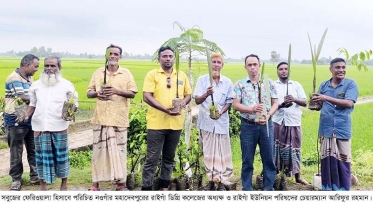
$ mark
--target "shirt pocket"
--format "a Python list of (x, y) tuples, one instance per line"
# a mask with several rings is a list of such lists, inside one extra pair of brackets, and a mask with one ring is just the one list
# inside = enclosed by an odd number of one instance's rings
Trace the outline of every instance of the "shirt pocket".
[(218, 101), (217, 99), (218, 104), (223, 106), (224, 104), (225, 106), (226, 100), (226, 94), (223, 93), (218, 95)]
[(342, 91), (341, 92), (337, 92), (337, 98), (340, 99), (345, 99), (345, 97), (346, 93)]

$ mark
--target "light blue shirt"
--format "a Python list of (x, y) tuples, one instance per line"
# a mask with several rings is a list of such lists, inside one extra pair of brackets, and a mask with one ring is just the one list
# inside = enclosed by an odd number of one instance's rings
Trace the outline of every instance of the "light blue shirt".
[[(197, 127), (202, 130), (219, 134), (229, 134), (229, 116), (227, 111), (221, 115), (219, 119), (215, 120), (211, 119), (210, 116), (209, 108), (212, 104), (211, 95), (205, 99), (205, 101), (199, 105), (199, 113), (197, 121)], [(220, 74), (220, 80), (218, 84), (213, 81), (213, 89), (214, 91), (213, 96), (215, 105), (218, 107), (219, 111), (222, 109), (225, 104), (232, 104), (233, 84), (230, 79)], [(210, 85), (209, 75), (207, 74), (198, 78), (195, 90), (194, 89), (193, 98), (200, 96), (204, 94)]]
[[(320, 135), (328, 138), (332, 137), (335, 131), (336, 138), (341, 139), (351, 139), (352, 134), (351, 117), (351, 113), (354, 109), (354, 106), (350, 108), (343, 108), (333, 104), (329, 102), (323, 102), (323, 103), (320, 115), (319, 134)], [(318, 93), (339, 99), (351, 100), (355, 103), (359, 94), (357, 86), (354, 80), (344, 78), (335, 89), (331, 84), (331, 80), (324, 81), (320, 86)]]
[[(233, 98), (241, 100), (241, 104), (242, 104), (249, 107), (254, 105), (259, 104), (259, 97), (258, 84), (254, 85), (251, 81), (249, 77), (237, 81), (234, 87), (234, 91)], [(266, 108), (268, 113), (270, 110), (272, 105), (271, 101), (267, 101), (267, 94), (265, 90), (265, 86), (263, 83), (261, 86), (262, 94), (262, 95), (261, 99)], [(272, 80), (268, 79), (269, 83), (270, 93), (269, 92), (271, 100), (272, 99), (276, 99), (278, 98), (276, 89)], [(240, 116), (246, 119), (251, 120), (255, 119), (256, 115), (255, 111), (254, 113), (240, 112)]]

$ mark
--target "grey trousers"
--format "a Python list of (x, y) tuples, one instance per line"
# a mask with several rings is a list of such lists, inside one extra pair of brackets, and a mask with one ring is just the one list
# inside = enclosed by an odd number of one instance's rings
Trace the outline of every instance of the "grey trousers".
[(38, 180), (38, 176), (36, 168), (35, 147), (34, 139), (34, 135), (31, 127), (26, 127), (12, 126), (7, 128), (7, 137), (8, 143), (10, 150), (10, 169), (9, 174), (12, 178), (13, 182), (16, 181), (21, 181), (23, 172), (22, 153), (23, 155), (23, 145), (24, 143), (26, 148), (27, 154), (27, 158), (30, 169), (30, 180)]
[(142, 190), (150, 190), (152, 189), (155, 170), (162, 152), (161, 175), (160, 173), (161, 183), (161, 188), (167, 188), (170, 181), (173, 169), (174, 159), (177, 145), (178, 145), (181, 133), (181, 130), (172, 130), (168, 129), (164, 130), (150, 130), (150, 128), (147, 132), (147, 152), (142, 175)]

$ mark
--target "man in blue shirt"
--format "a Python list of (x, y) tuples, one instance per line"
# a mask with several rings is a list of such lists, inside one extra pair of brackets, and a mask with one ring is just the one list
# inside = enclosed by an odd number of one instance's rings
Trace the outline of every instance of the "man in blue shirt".
[(28, 104), (30, 100), (29, 93), (29, 89), (32, 82), (32, 77), (39, 67), (39, 58), (31, 54), (28, 54), (22, 58), (20, 68), (18, 68), (7, 77), (5, 84), (5, 107), (4, 120), (7, 131), (7, 138), (10, 151), (10, 169), (9, 174), (12, 178), (12, 183), (9, 190), (21, 191), (21, 182), (23, 171), (22, 155), (23, 153), (23, 144), (25, 144), (28, 162), (30, 167), (30, 183), (39, 183), (38, 175), (36, 170), (35, 149), (33, 130), (31, 128), (31, 118), (22, 123), (17, 121), (16, 108), (16, 97)]
[(351, 186), (351, 117), (351, 113), (354, 109), (354, 104), (356, 101), (359, 94), (357, 86), (354, 80), (345, 78), (346, 70), (346, 63), (344, 59), (340, 58), (334, 58), (330, 64), (330, 71), (332, 75), (332, 78), (320, 84), (318, 93), (314, 95), (312, 99), (313, 101), (322, 103), (322, 107), (320, 115), (319, 132), (319, 136), (321, 144), (321, 168), (322, 190), (350, 190)]
[[(205, 167), (207, 175), (210, 183), (203, 190), (215, 190), (215, 182), (219, 183), (217, 188), (220, 192), (225, 190), (224, 182), (233, 176), (233, 169), (231, 149), (229, 133), (229, 118), (228, 111), (232, 103), (233, 84), (230, 79), (220, 74), (224, 64), (223, 61), (223, 57), (219, 54), (214, 53), (211, 56), (213, 75), (213, 83), (211, 86), (210, 82), (209, 73), (198, 78), (195, 90), (193, 94), (196, 104), (199, 104), (199, 113), (197, 122), (197, 126), (200, 130), (199, 134), (202, 144)], [(212, 104), (212, 94), (215, 106), (219, 109), (218, 119), (211, 119), (209, 108)]]

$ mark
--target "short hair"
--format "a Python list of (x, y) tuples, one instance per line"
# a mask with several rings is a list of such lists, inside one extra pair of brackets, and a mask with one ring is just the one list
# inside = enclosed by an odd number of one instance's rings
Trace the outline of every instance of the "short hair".
[(40, 59), (36, 56), (32, 54), (29, 54), (25, 55), (22, 59), (20, 63), (20, 67), (27, 66), (25, 65), (32, 64), (34, 60), (34, 59), (38, 60)]
[(276, 70), (277, 69), (278, 70), (280, 66), (284, 64), (288, 65), (288, 63), (286, 62), (280, 62), (277, 66)]
[(110, 48), (115, 48), (119, 49), (120, 53), (121, 56), (122, 54), (122, 48), (116, 45), (112, 44), (111, 44), (105, 49), (108, 50)]
[(246, 66), (246, 62), (247, 58), (252, 57), (253, 57), (257, 58), (259, 63), (260, 63), (260, 60), (258, 56), (259, 55), (251, 54), (246, 56), (244, 62)]
[(164, 50), (169, 50), (173, 52), (174, 54), (174, 49), (172, 47), (168, 46), (162, 46), (158, 51), (158, 58), (160, 58), (161, 52), (166, 51)]
[(334, 63), (340, 62), (344, 62), (346, 65), (346, 61), (342, 58), (333, 58), (335, 59), (331, 60), (330, 65), (330, 67), (332, 67)]
[(48, 56), (44, 59), (44, 64), (46, 60), (52, 59), (56, 59), (57, 61), (58, 68), (61, 68), (61, 61), (60, 57), (54, 55)]
[(221, 58), (222, 62), (224, 60), (223, 56), (221, 54), (217, 53), (212, 53), (211, 55), (211, 59), (214, 58), (218, 57)]

